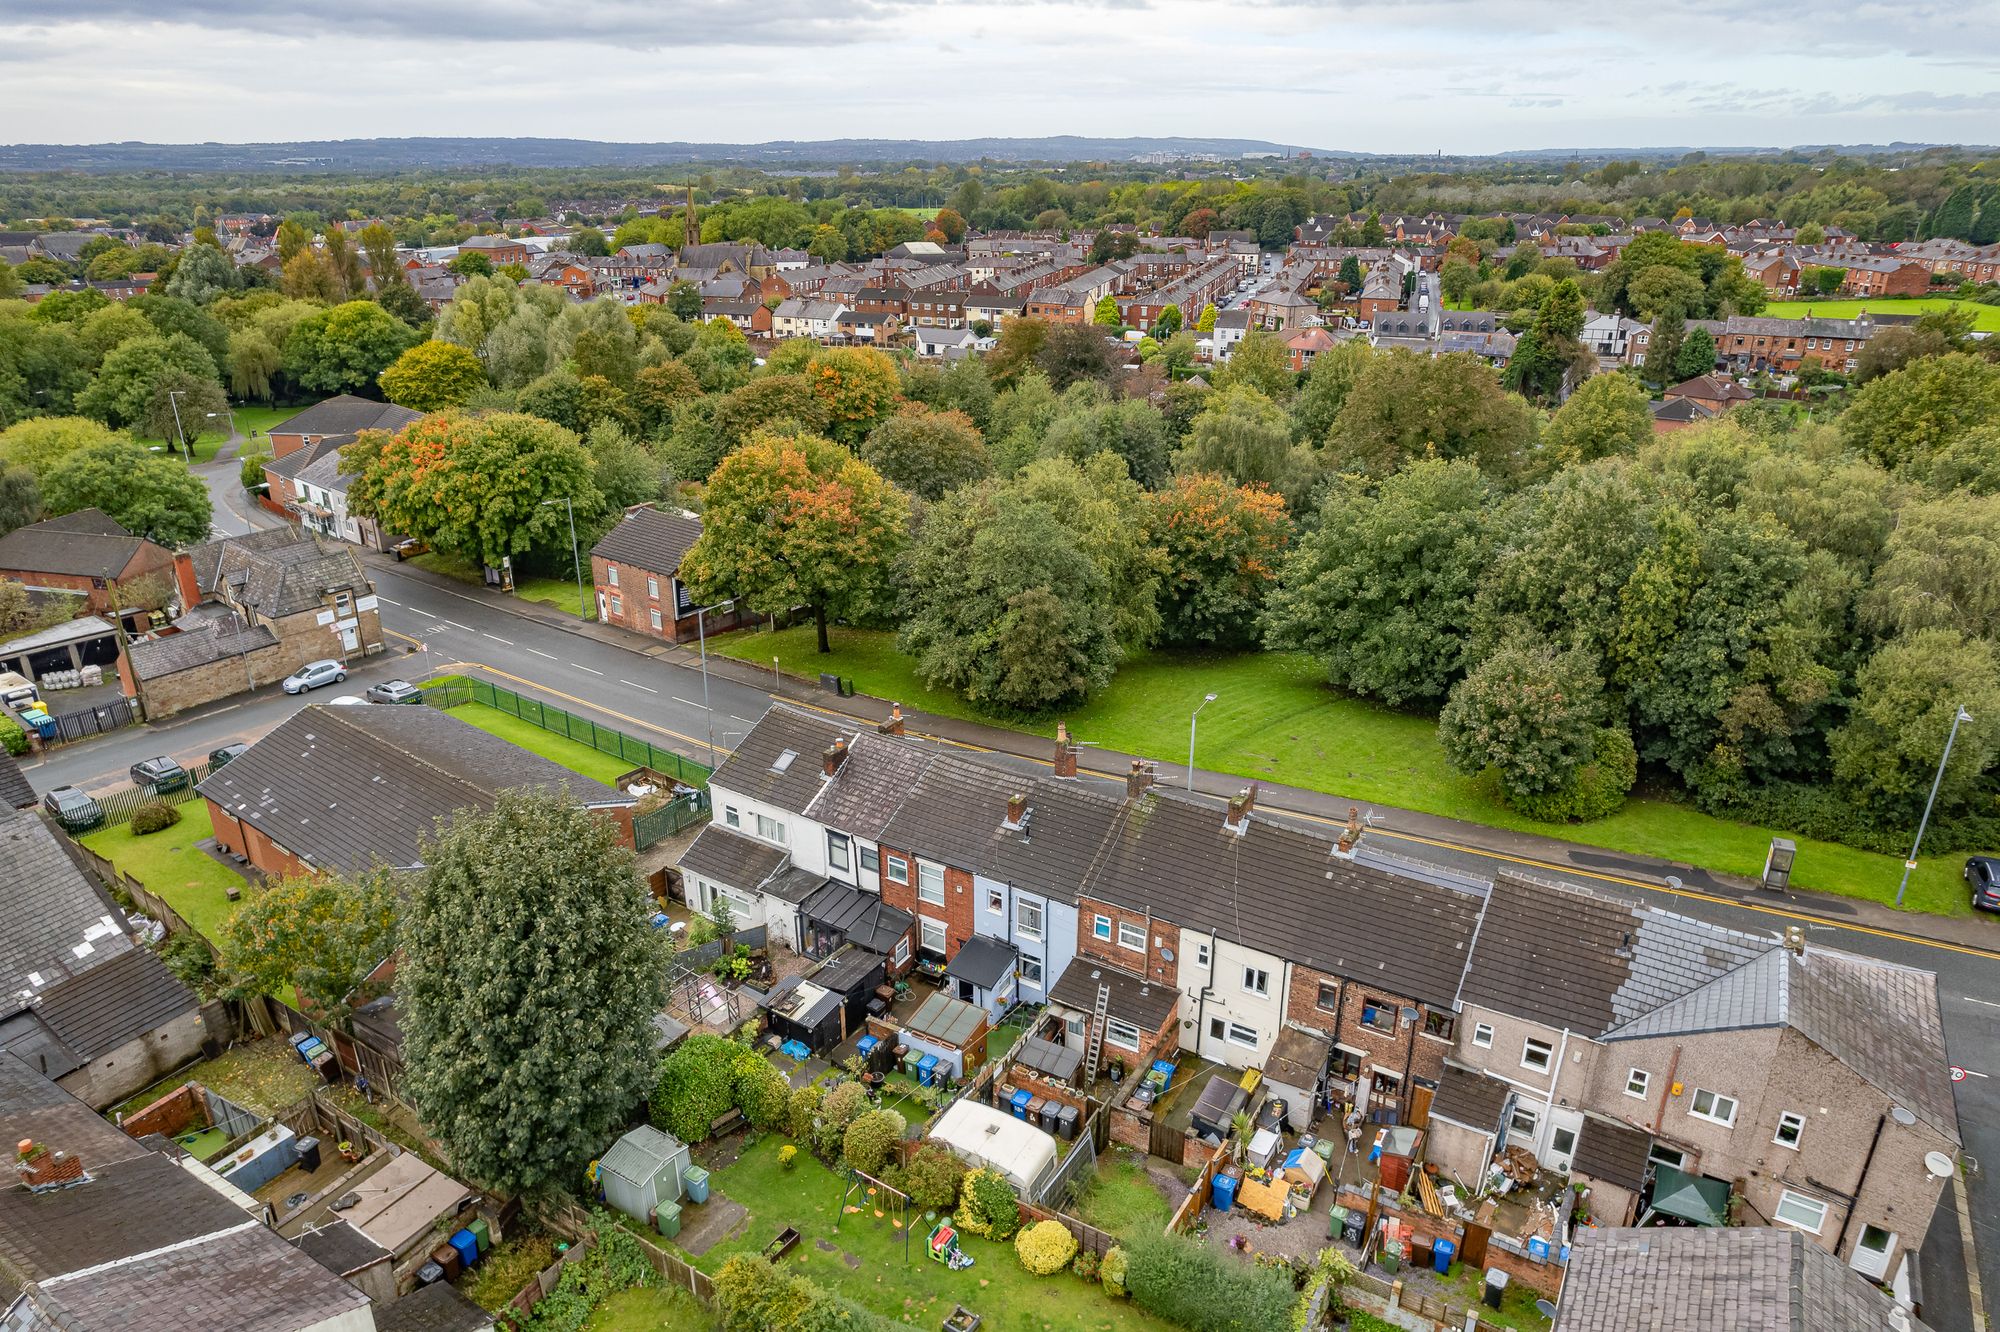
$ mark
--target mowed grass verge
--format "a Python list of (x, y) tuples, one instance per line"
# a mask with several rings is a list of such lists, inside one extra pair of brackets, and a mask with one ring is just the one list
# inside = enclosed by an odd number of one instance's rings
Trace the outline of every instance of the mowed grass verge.
[(634, 766), (631, 762), (603, 753), (588, 745), (563, 737), (503, 711), (475, 702), (469, 702), (450, 709), (450, 715), (590, 779), (609, 785)]
[[(519, 599), (539, 602), (569, 614), (592, 620), (596, 619), (595, 605), (587, 582), (580, 592), (573, 572), (571, 577), (518, 576), (513, 595)], [(476, 586), (484, 586), (481, 572), (469, 561), (455, 555), (434, 551), (411, 558), (407, 563), (433, 573)]]
[(1767, 317), (1853, 319), (1865, 311), (1873, 316), (1914, 315), (1936, 310), (1958, 308), (1973, 314), (1975, 330), (2000, 331), (2000, 306), (1944, 298), (1878, 299), (1798, 300), (1768, 303), (1760, 314)]
[(198, 799), (174, 806), (182, 816), (176, 825), (145, 836), (134, 834), (129, 823), (102, 828), (80, 837), (80, 842), (162, 899), (195, 930), (212, 941), (219, 941), (219, 926), (235, 907), (226, 897), (228, 887), (246, 888), (245, 879), (206, 854), (196, 845), (214, 835), (207, 801)]
[[(1284, 653), (1209, 654), (1152, 652), (1124, 664), (1110, 688), (1063, 717), (1076, 737), (1111, 749), (1177, 763), (1185, 762), (1190, 714), (1208, 692), (1219, 696), (1200, 715), (1196, 761), (1201, 768), (1328, 792), (1366, 804), (1372, 802), (1757, 877), (1772, 836), (1793, 836), (1799, 847), (1793, 882), (1803, 888), (1892, 903), (1902, 867), (1897, 858), (1713, 817), (1681, 802), (1639, 795), (1609, 818), (1579, 825), (1551, 825), (1528, 819), (1503, 804), (1486, 781), (1457, 773), (1446, 764), (1431, 718), (1389, 709), (1333, 690), (1308, 659)], [(784, 670), (811, 679), (826, 671), (850, 677), (859, 691), (940, 715), (997, 724), (1052, 738), (1057, 717), (1025, 721), (987, 716), (955, 694), (923, 686), (888, 631), (832, 629), (833, 654), (820, 655), (810, 625), (775, 632), (745, 631), (709, 641), (716, 652), (768, 668), (774, 655)], [(1970, 913), (1954, 857), (1929, 857), (1912, 874), (1905, 907), (1942, 916)]]

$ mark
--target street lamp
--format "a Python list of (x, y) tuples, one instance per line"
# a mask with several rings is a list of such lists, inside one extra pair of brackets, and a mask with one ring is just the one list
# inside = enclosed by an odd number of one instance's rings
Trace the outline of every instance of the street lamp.
[(709, 698), (709, 679), (706, 667), (705, 638), (705, 613), (734, 605), (736, 599), (730, 598), (695, 610), (697, 622), (701, 675), (703, 683), (703, 705), (707, 720), (708, 745), (711, 771), (716, 767), (716, 755), (712, 709)]
[(1186, 790), (1193, 792), (1193, 779), (1195, 768), (1195, 754), (1196, 724), (1200, 711), (1217, 698), (1216, 694), (1211, 692), (1207, 694), (1191, 715), (1190, 726), (1190, 743), (1186, 782)]
[(227, 418), (231, 439), (236, 436), (236, 428), (234, 424), (233, 408), (225, 408), (224, 412), (209, 412), (205, 414), (207, 419), (215, 419), (222, 416)]
[(580, 618), (588, 620), (593, 618), (581, 575), (580, 556), (575, 527), (573, 500), (567, 497), (542, 501), (542, 506), (547, 507), (560, 503), (565, 506), (568, 514), (569, 529), (572, 548), (573, 564), (579, 594)]
[(179, 412), (177, 399), (186, 391), (183, 390), (169, 390), (170, 407), (175, 420), (176, 430), (181, 442), (186, 460), (192, 463), (192, 452), (187, 440), (183, 423)]
[(1956, 711), (1943, 753), (1909, 856), (1906, 861), (1896, 897), (1896, 907), (1902, 906), (1909, 876), (1916, 865), (1918, 852), (1954, 744), (1957, 731), (1962, 723), (1972, 720), (1971, 714), (1960, 704)]

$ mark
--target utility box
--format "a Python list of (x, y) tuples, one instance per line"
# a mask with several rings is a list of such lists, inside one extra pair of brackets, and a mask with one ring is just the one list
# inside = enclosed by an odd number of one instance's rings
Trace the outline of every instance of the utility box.
[(1773, 837), (1768, 850), (1762, 878), (1763, 886), (1767, 889), (1777, 891), (1787, 891), (1797, 848), (1791, 839)]

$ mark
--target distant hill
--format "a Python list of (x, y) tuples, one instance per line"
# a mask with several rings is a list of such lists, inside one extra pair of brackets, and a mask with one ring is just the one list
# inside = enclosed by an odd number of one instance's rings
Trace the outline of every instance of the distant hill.
[[(1292, 155), (1302, 148), (1260, 140), (1227, 138), (1054, 136), (1037, 138), (994, 137), (946, 141), (898, 139), (785, 140), (754, 144), (672, 142), (620, 143), (575, 139), (447, 137), (227, 144), (159, 144), (132, 142), (86, 145), (0, 144), (0, 171), (377, 171), (420, 168), (645, 166), (705, 163), (781, 166), (825, 166), (839, 163), (962, 162), (990, 159), (1015, 162), (1127, 161), (1143, 154), (1215, 155), (1236, 160), (1246, 153)], [(1358, 154), (1312, 149), (1314, 157), (1354, 157)]]

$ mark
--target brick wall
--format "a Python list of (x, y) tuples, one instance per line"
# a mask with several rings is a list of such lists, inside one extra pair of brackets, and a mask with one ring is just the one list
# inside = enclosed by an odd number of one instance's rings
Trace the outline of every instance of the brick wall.
[[(1508, 1273), (1511, 1282), (1526, 1286), (1539, 1294), (1553, 1298), (1559, 1290), (1564, 1269), (1559, 1263), (1539, 1263), (1502, 1245), (1496, 1233), (1487, 1246), (1485, 1267), (1500, 1269)], [(1432, 1217), (1419, 1208), (1401, 1208), (1391, 1203), (1385, 1192), (1379, 1215), (1394, 1217), (1411, 1229), (1418, 1240), (1431, 1241), (1441, 1238), (1451, 1239), (1460, 1255), (1464, 1249), (1464, 1227), (1454, 1221)], [(1365, 1213), (1370, 1205), (1366, 1192), (1342, 1186), (1334, 1200), (1336, 1204)]]
[[(1292, 969), (1286, 1011), (1289, 1022), (1328, 1034), (1337, 1043), (1363, 1052), (1363, 1065), (1395, 1073), (1404, 1084), (1396, 1099), (1406, 1106), (1413, 1081), (1419, 1079), (1434, 1084), (1441, 1075), (1444, 1059), (1452, 1047), (1452, 1041), (1426, 1036), (1423, 1031), (1427, 1010), (1424, 1005), (1379, 987), (1371, 987), (1296, 964)], [(1367, 1025), (1363, 1020), (1372, 1000), (1393, 1015), (1389, 1031)], [(1397, 1016), (1404, 1007), (1417, 1009), (1418, 1019), (1405, 1028)], [(1321, 1006), (1329, 1000), (1333, 1008)]]
[(1051, 1082), (1030, 1072), (1020, 1065), (1011, 1067), (1003, 1082), (1015, 1088), (1028, 1090), (1033, 1096), (1075, 1107), (1081, 1115), (1088, 1115), (1088, 1100), (1078, 1091)]
[(262, 830), (249, 825), (225, 811), (210, 798), (207, 803), (218, 848), (225, 853), (245, 856), (253, 866), (268, 875), (302, 874), (306, 868), (302, 862), (280, 847)]
[[(310, 658), (280, 643), (251, 652), (146, 681), (143, 694), (149, 718), (158, 719), (200, 705), (245, 692), (252, 680), (258, 688), (277, 685)], [(121, 656), (121, 678), (128, 673)]]
[[(1129, 972), (1143, 972), (1149, 981), (1178, 987), (1178, 962), (1167, 957), (1178, 943), (1181, 931), (1178, 926), (1157, 916), (1153, 917), (1092, 899), (1078, 899), (1078, 953), (1080, 957), (1090, 957)], [(1146, 931), (1146, 950), (1144, 954), (1118, 944), (1121, 922)], [(1100, 915), (1110, 918), (1111, 937), (1108, 941), (1097, 936), (1094, 918)]]
[[(918, 897), (918, 857), (906, 850), (885, 845), (880, 846), (883, 868), (881, 883), (883, 900), (888, 904), (923, 918), (943, 921), (946, 933), (945, 947), (948, 960), (972, 934), (975, 909), (973, 876), (968, 872), (944, 865), (944, 901), (941, 905), (920, 901)], [(907, 885), (896, 883), (887, 874), (887, 858), (892, 855), (902, 858), (909, 866)], [(916, 927), (912, 936), (912, 958), (922, 938), (921, 927)]]
[(119, 1125), (128, 1135), (136, 1138), (155, 1132), (171, 1137), (180, 1133), (195, 1121), (198, 1114), (205, 1118), (205, 1104), (201, 1099), (203, 1091), (199, 1083), (190, 1082), (138, 1110), (124, 1116)]

